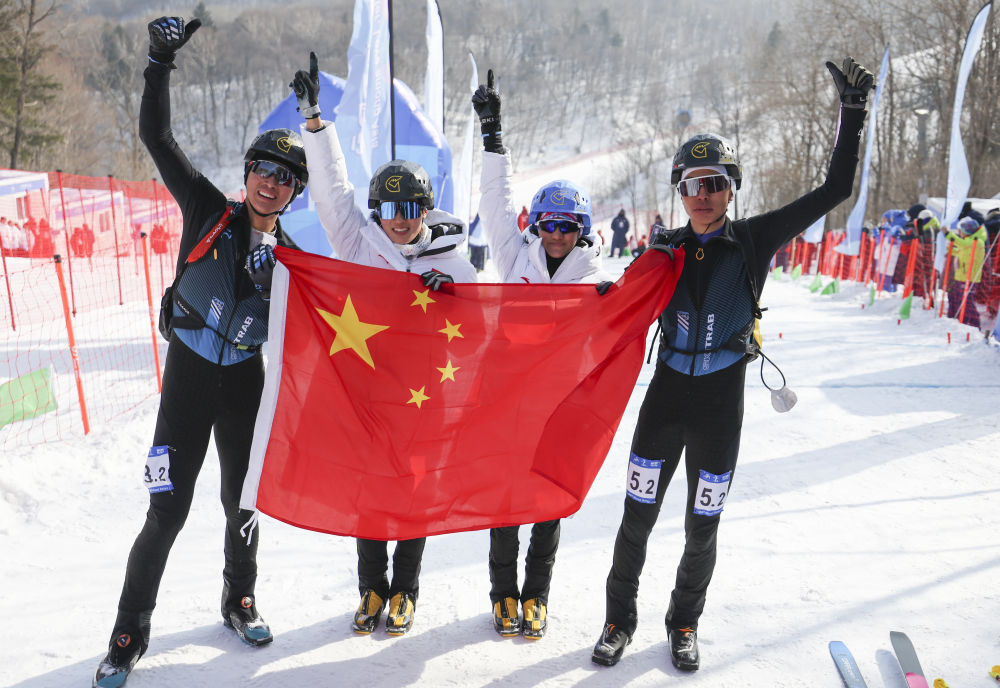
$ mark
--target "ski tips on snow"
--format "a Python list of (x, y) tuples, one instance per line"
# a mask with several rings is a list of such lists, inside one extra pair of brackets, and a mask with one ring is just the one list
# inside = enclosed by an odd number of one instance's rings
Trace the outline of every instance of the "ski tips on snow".
[(911, 641), (905, 633), (897, 631), (890, 631), (890, 641), (909, 688), (929, 688), (922, 668), (918, 660), (915, 649)]
[[(930, 688), (918, 659), (912, 642), (904, 632), (890, 631), (890, 640), (895, 656), (904, 676), (908, 688)], [(854, 657), (842, 641), (830, 641), (829, 648), (831, 655), (846, 688), (867, 688)], [(950, 688), (943, 678), (938, 678), (933, 681), (933, 688)], [(1000, 683), (1000, 665), (992, 667), (991, 677)]]
[(844, 683), (846, 688), (868, 688), (861, 674), (857, 664), (853, 656), (850, 651), (844, 643), (840, 641), (831, 641), (829, 644), (829, 649), (836, 667)]

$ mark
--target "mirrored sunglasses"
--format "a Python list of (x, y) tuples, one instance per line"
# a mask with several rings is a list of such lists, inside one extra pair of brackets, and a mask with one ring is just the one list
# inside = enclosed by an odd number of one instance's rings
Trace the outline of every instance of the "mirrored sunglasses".
[(256, 160), (251, 167), (251, 171), (261, 178), (266, 179), (273, 176), (275, 183), (284, 186), (294, 186), (297, 179), (295, 175), (285, 166), (273, 161), (267, 160)]
[(729, 176), (716, 174), (708, 176), (698, 177), (693, 177), (680, 181), (677, 186), (679, 194), (683, 197), (697, 196), (700, 189), (703, 185), (708, 194), (720, 192), (730, 188), (731, 182)]
[(558, 231), (564, 234), (581, 231), (581, 225), (567, 220), (543, 220), (536, 223), (540, 230), (549, 233), (553, 233)]
[(393, 219), (397, 216), (397, 213), (401, 214), (402, 218), (406, 220), (413, 220), (421, 217), (422, 206), (418, 201), (412, 200), (404, 201), (386, 201), (380, 203), (378, 213), (380, 218), (388, 220)]

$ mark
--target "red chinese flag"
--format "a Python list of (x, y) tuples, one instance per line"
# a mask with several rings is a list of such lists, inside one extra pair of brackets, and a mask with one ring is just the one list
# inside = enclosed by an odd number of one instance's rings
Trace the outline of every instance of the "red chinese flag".
[(434, 293), (414, 274), (362, 266), (280, 248), (271, 301), (269, 361), (242, 503), (288, 523), (312, 530), (373, 539), (399, 540), (450, 532), (536, 522), (562, 517), (578, 511), (609, 449), (641, 367), (648, 328), (669, 301), (683, 265), (683, 255), (646, 251), (604, 297), (591, 285), (451, 284)]

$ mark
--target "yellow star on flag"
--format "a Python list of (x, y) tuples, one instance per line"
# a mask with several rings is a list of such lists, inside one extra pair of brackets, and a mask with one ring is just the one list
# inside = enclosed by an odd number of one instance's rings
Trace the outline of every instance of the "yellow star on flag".
[(459, 330), (462, 324), (453, 324), (446, 318), (446, 327), (437, 331), (446, 335), (447, 335), (449, 344), (454, 337), (462, 338), (465, 336), (461, 334)]
[(329, 355), (333, 356), (337, 352), (347, 349), (354, 350), (361, 359), (367, 363), (374, 369), (375, 365), (367, 345), (367, 340), (376, 334), (390, 327), (385, 325), (378, 325), (362, 322), (359, 318), (349, 294), (346, 299), (343, 311), (339, 316), (316, 307), (316, 309), (329, 326), (335, 331), (336, 335), (330, 349)]
[(413, 294), (415, 295), (415, 299), (409, 306), (420, 306), (425, 314), (426, 313), (428, 304), (436, 303), (436, 301), (429, 296), (430, 289), (420, 292), (413, 290)]
[(462, 367), (453, 367), (452, 363), (449, 358), (445, 368), (435, 368), (442, 374), (440, 382), (443, 382), (447, 379), (453, 381), (455, 381), (454, 373)]
[(423, 386), (418, 390), (408, 389), (411, 394), (411, 398), (406, 404), (412, 403), (416, 404), (417, 408), (421, 408), (422, 403), (430, 398), (424, 394), (425, 386)]

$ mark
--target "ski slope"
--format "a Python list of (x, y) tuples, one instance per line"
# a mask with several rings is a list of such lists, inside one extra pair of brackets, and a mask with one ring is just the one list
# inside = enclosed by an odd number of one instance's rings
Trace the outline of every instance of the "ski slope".
[[(786, 277), (765, 287), (765, 352), (781, 366), (799, 402), (790, 413), (775, 413), (755, 362), (748, 371), (742, 452), (720, 530), (719, 560), (700, 628), (702, 670), (683, 676), (670, 665), (662, 621), (683, 542), (684, 475), (673, 482), (653, 536), (639, 594), (640, 627), (619, 665), (606, 669), (589, 661), (603, 622), (605, 579), (621, 514), (630, 437), (653, 366), (644, 367), (607, 461), (582, 509), (564, 523), (549, 605), (550, 631), (543, 640), (502, 639), (492, 630), (485, 531), (445, 535), (428, 540), (414, 628), (405, 637), (355, 636), (348, 626), (358, 601), (354, 540), (298, 530), (262, 516), (257, 599), (276, 642), (259, 650), (244, 645), (220, 621), (223, 527), (217, 457), (210, 448), (190, 517), (171, 554), (153, 620), (152, 645), (127, 682), (130, 688), (169, 686), (204, 688), (295, 686), (661, 686), (683, 681), (685, 688), (835, 688), (842, 686), (826, 646), (831, 639), (848, 643), (869, 686), (906, 687), (890, 650), (889, 631), (904, 630), (913, 641), (929, 681), (943, 676), (953, 688), (989, 686), (988, 669), (999, 662), (1000, 484), (996, 473), (1000, 436), (1000, 350), (966, 328), (916, 308), (912, 318), (897, 325), (898, 296), (861, 308), (868, 292), (845, 284), (839, 294), (819, 297)], [(87, 686), (106, 648), (129, 550), (148, 504), (140, 476), (155, 420), (155, 398), (114, 426), (98, 428), (86, 438), (3, 455), (0, 476), (0, 615), (8, 637), (0, 646), (0, 685), (27, 688)]]

